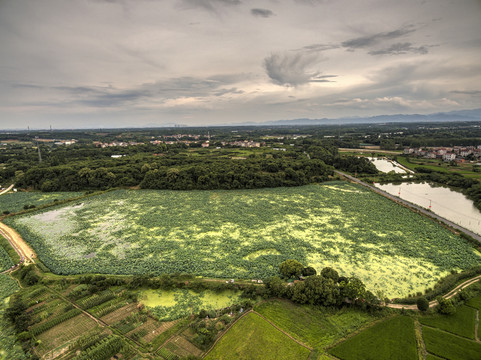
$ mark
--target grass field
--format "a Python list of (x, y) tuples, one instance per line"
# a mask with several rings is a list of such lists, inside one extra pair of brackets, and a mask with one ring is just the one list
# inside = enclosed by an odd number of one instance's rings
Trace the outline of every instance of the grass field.
[(365, 312), (354, 309), (344, 309), (331, 313), (314, 306), (304, 305), (299, 305), (288, 301), (278, 300), (272, 300), (262, 303), (255, 307), (255, 310), (297, 339), (313, 348), (323, 349), (376, 318)]
[[(477, 297), (470, 299), (466, 304), (476, 309), (481, 312), (481, 296), (477, 296)], [(481, 326), (478, 326), (478, 338), (481, 339)]]
[(245, 316), (236, 323), (223, 337), (205, 359), (227, 360), (232, 359), (250, 359), (277, 360), (306, 359), (309, 357), (310, 351), (290, 339), (263, 319), (254, 313), (250, 313)]
[(476, 311), (472, 308), (464, 305), (457, 307), (456, 314), (450, 315), (437, 315), (420, 317), (419, 320), (421, 324), (441, 329), (451, 333), (471, 339), (475, 339), (475, 323)]
[(426, 356), (426, 360), (442, 360), (442, 358), (436, 356), (431, 354), (427, 354)]
[(481, 311), (481, 296), (477, 296), (477, 297), (472, 298), (467, 301), (467, 305), (468, 305)]
[(18, 212), (24, 210), (24, 205), (33, 205), (38, 206), (47, 204), (52, 203), (56, 200), (58, 201), (77, 197), (82, 195), (84, 193), (78, 192), (60, 192), (54, 193), (32, 192), (18, 192), (14, 193), (8, 193), (0, 196), (0, 213), (7, 211), (11, 213)]
[(183, 272), (210, 277), (229, 278), (265, 278), (277, 274), (279, 263), (292, 257), (319, 270), (326, 266), (335, 267), (343, 276), (357, 275), (372, 290), (382, 289), (388, 297), (397, 297), (424, 290), (453, 269), (462, 270), (481, 263), (481, 256), (464, 240), (431, 221), (357, 185), (341, 182), (333, 182), (320, 185), (286, 188), (229, 191), (114, 191), (63, 206), (5, 219), (6, 223), (16, 228), (35, 249), (41, 261), (57, 274), (92, 273), (132, 274), (151, 273), (155, 274)]
[(438, 159), (431, 159), (417, 158), (409, 157), (409, 161), (405, 156), (398, 156), (397, 161), (402, 165), (410, 169), (414, 170), (419, 167), (427, 168), (432, 170), (445, 172), (448, 173), (458, 173), (466, 177), (481, 180), (481, 173), (473, 171), (473, 164), (469, 163), (460, 163), (455, 166), (451, 166), (450, 164)]
[(202, 309), (207, 310), (218, 310), (232, 305), (238, 302), (240, 293), (232, 291), (225, 291), (221, 293), (217, 293), (210, 291), (195, 292), (191, 290), (184, 290), (172, 290), (168, 291), (162, 290), (146, 290), (142, 292), (140, 302), (146, 306), (155, 317), (162, 321), (176, 320), (187, 315), (199, 313)]
[(413, 321), (410, 317), (404, 316), (400, 316), (386, 320), (378, 324), (343, 342), (337, 346), (329, 350), (329, 353), (343, 360), (379, 359), (402, 360), (417, 359), (416, 339), (415, 338)]
[(479, 360), (481, 352), (481, 344), (448, 333), (440, 330), (423, 326), (423, 336), (427, 351), (442, 358), (450, 360)]

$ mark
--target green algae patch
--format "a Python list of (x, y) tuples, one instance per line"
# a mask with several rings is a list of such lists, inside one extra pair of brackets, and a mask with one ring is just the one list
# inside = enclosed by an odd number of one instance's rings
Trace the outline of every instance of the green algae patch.
[(192, 314), (197, 314), (202, 310), (212, 311), (228, 307), (239, 302), (239, 298), (240, 292), (227, 290), (220, 292), (216, 292), (208, 290), (198, 292), (182, 289), (184, 290), (145, 290), (141, 292), (140, 299), (140, 303), (146, 306), (151, 313), (161, 321), (165, 321), (174, 320)]

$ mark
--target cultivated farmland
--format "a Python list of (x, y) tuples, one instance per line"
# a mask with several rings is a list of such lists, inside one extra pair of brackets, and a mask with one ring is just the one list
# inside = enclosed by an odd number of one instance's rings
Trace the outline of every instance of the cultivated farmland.
[(1, 245), (0, 248), (0, 272), (5, 270), (9, 268), (13, 265), (14, 265), (8, 254)]
[(340, 344), (329, 351), (333, 355), (343, 360), (360, 359), (398, 359), (400, 360), (417, 359), (416, 348), (416, 343), (413, 322), (411, 318), (404, 316), (400, 316), (386, 320), (373, 326)]
[(341, 182), (332, 182), (321, 185), (287, 188), (229, 191), (138, 191), (118, 190), (75, 202), (68, 205), (5, 219), (6, 223), (16, 228), (33, 247), (42, 261), (53, 271), (60, 274), (88, 273), (139, 274), (150, 273), (154, 274), (184, 272), (208, 277), (227, 278), (265, 278), (278, 273), (278, 264), (287, 259), (292, 258), (315, 267), (318, 271), (328, 265), (347, 276), (358, 276), (370, 290), (383, 290), (387, 296), (400, 296), (423, 290), (451, 271), (465, 269), (481, 263), (481, 256), (464, 240), (431, 221), (357, 185)]
[(252, 359), (256, 358), (269, 360), (270, 359), (308, 359), (310, 352), (309, 350), (296, 343), (271, 325), (255, 313), (249, 313), (234, 325), (219, 342), (213, 350), (206, 357), (206, 359)]

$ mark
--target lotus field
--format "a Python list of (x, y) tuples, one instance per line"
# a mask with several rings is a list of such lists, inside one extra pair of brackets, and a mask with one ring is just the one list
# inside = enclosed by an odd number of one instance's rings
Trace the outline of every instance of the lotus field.
[(42, 262), (57, 274), (96, 273), (129, 274), (154, 274), (183, 272), (207, 277), (264, 279), (278, 273), (278, 264), (287, 259), (295, 259), (320, 271), (324, 266), (331, 266), (346, 276), (359, 276), (371, 291), (382, 290), (386, 296), (401, 296), (426, 289), (452, 270), (460, 270), (481, 264), (481, 255), (464, 240), (435, 223), (357, 185), (343, 182), (330, 182), (300, 187), (230, 191), (174, 191), (118, 190), (59, 206), (5, 219), (6, 223), (17, 229), (34, 248)]
[(54, 202), (77, 197), (81, 196), (84, 193), (78, 192), (61, 192), (55, 193), (33, 192), (18, 192), (14, 193), (12, 192), (0, 196), (0, 212), (7, 211), (11, 213), (22, 211), (26, 205), (29, 206), (39, 206)]

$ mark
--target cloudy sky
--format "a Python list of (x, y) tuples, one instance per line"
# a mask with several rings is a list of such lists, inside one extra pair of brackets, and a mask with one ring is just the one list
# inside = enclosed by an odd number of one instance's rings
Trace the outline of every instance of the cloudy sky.
[(171, 0), (0, 0), (0, 128), (30, 128), (117, 127), (173, 124), (206, 125), (302, 118), (330, 118), (405, 113), (428, 113), (477, 108), (481, 107), (481, 0)]

